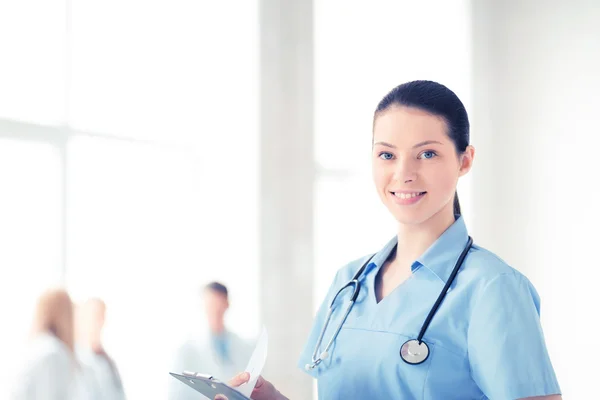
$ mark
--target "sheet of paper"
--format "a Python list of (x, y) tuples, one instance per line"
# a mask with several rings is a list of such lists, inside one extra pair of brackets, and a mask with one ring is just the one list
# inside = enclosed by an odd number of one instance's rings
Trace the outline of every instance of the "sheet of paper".
[(265, 364), (267, 356), (268, 344), (268, 335), (265, 327), (263, 327), (255, 348), (250, 359), (245, 371), (250, 374), (250, 379), (247, 383), (237, 388), (237, 390), (249, 398), (253, 390)]

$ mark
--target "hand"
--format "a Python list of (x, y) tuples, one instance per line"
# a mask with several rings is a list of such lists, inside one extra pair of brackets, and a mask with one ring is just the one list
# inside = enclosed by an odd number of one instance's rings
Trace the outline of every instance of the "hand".
[[(255, 400), (287, 400), (287, 398), (279, 393), (279, 392), (270, 382), (259, 376), (250, 397)], [(250, 374), (247, 371), (238, 375), (233, 378), (228, 382), (229, 386), (234, 387), (238, 387), (243, 384), (248, 382), (250, 378)]]

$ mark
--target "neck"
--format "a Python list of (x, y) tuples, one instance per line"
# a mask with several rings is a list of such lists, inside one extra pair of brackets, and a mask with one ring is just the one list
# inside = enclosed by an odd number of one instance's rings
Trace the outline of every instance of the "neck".
[(449, 211), (443, 210), (428, 220), (423, 223), (415, 225), (399, 224), (398, 231), (398, 243), (396, 253), (396, 259), (399, 258), (406, 263), (411, 263), (422, 255), (455, 221), (454, 215), (451, 208)]
[(215, 335), (219, 335), (224, 333), (225, 331), (225, 326), (223, 321), (220, 321), (211, 326), (211, 332)]
[(81, 341), (83, 345), (91, 349), (95, 352), (99, 352), (103, 350), (102, 342), (100, 337), (93, 336), (91, 337), (86, 337)]

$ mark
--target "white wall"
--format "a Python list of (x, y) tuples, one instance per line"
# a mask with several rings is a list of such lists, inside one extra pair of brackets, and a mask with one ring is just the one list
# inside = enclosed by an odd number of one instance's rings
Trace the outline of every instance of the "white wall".
[(490, 248), (530, 278), (542, 297), (542, 321), (550, 352), (565, 398), (582, 399), (592, 397), (598, 367), (594, 363), (600, 356), (596, 305), (600, 303), (600, 292), (596, 288), (600, 273), (596, 250), (600, 220), (597, 153), (600, 146), (598, 131), (600, 124), (600, 3), (591, 1), (515, 1), (506, 2), (488, 1), (473, 1), (473, 140), (477, 150), (473, 184), (473, 235), (479, 243)]

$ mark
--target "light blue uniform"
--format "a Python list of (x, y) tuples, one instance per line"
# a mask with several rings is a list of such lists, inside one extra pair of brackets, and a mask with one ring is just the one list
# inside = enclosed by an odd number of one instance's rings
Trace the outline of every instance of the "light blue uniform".
[[(487, 250), (473, 245), (446, 296), (422, 339), (429, 345), (430, 355), (424, 363), (411, 366), (402, 360), (399, 353), (403, 342), (416, 338), (429, 312), (447, 280), (468, 239), (468, 234), (463, 219), (459, 218), (412, 266), (412, 276), (377, 304), (374, 288), (377, 273), (397, 244), (396, 237), (376, 254), (360, 278), (361, 288), (357, 299), (329, 353), (329, 357), (308, 373), (318, 379), (319, 399), (407, 399), (456, 400), (485, 399), (502, 400), (561, 393), (547, 350), (539, 320), (540, 303), (538, 294), (527, 278)], [(368, 258), (364, 257), (351, 263), (339, 270), (329, 291), (315, 318), (313, 327), (299, 361), (300, 368), (311, 362), (313, 352), (331, 301), (338, 290), (349, 281)], [(322, 351), (338, 325), (352, 290), (347, 288), (336, 300), (336, 306), (321, 346)]]

